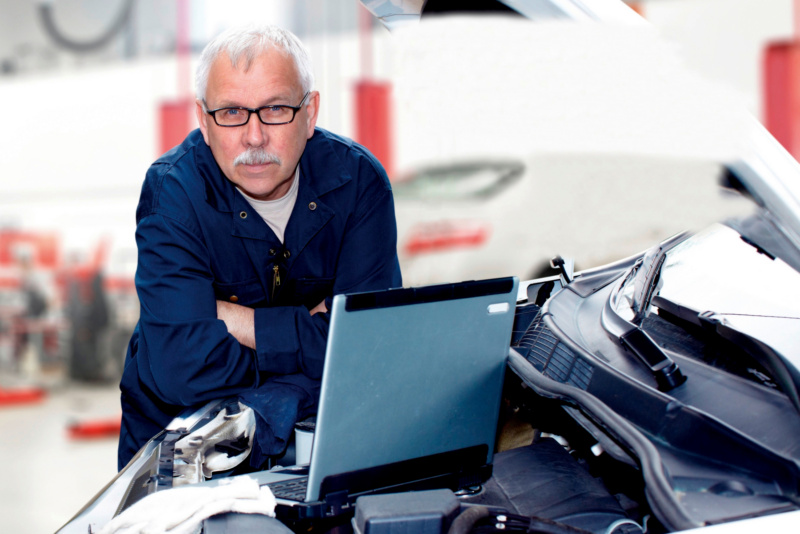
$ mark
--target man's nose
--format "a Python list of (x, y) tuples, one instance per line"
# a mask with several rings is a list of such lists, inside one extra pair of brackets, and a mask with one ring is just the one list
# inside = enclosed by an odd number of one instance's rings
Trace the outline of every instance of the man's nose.
[(245, 131), (244, 135), (246, 144), (253, 146), (261, 146), (265, 144), (267, 140), (264, 127), (256, 113), (251, 113), (247, 123), (243, 127)]

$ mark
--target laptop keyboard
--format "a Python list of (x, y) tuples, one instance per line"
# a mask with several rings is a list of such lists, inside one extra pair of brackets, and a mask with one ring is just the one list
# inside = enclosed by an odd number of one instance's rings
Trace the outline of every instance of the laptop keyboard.
[(303, 477), (276, 482), (266, 484), (275, 496), (277, 498), (301, 502), (304, 502), (307, 491), (307, 487), (308, 477)]

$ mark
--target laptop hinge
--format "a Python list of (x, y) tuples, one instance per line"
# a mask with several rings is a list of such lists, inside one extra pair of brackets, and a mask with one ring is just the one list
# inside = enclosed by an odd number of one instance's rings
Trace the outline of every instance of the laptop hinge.
[[(482, 444), (465, 448), (358, 470), (325, 476), (320, 486), (321, 500), (347, 503), (347, 499), (353, 500), (357, 496), (368, 493), (385, 492), (391, 490), (407, 489), (413, 487), (441, 487), (454, 485), (458, 489), (460, 479), (466, 479), (471, 487), (474, 475), (485, 480), (491, 475), (491, 466), (485, 464), (488, 454), (488, 445)], [(375, 480), (381, 482), (376, 488)]]
[[(457, 489), (469, 488), (474, 487), (481, 486), (484, 481), (484, 474), (482, 471), (474, 472), (475, 471), (468, 473), (462, 473), (458, 478)], [(491, 473), (491, 468), (489, 472)]]
[(334, 515), (338, 515), (342, 510), (342, 509), (347, 507), (349, 503), (348, 499), (349, 497), (349, 493), (346, 489), (329, 493), (325, 496), (324, 500), (331, 513)]

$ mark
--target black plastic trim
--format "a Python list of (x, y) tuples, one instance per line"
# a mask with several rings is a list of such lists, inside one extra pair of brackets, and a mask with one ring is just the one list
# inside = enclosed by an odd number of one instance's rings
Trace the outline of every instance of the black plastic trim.
[[(645, 491), (652, 496), (648, 498), (650, 505), (670, 530), (685, 530), (704, 526), (690, 518), (679, 502), (670, 485), (657, 449), (649, 440), (630, 423), (593, 395), (572, 386), (553, 381), (536, 372), (525, 358), (512, 349), (509, 353), (508, 365), (521, 379), (537, 393), (546, 397), (567, 401), (577, 406), (585, 414), (593, 420), (603, 422), (602, 426), (610, 431), (622, 447), (632, 451), (640, 464), (646, 482)], [(558, 328), (545, 316), (549, 329)], [(583, 353), (579, 346), (575, 345), (572, 350)], [(562, 333), (562, 339), (566, 340)]]
[(461, 299), (508, 293), (514, 288), (514, 277), (502, 278), (418, 287), (390, 289), (372, 292), (356, 293), (346, 295), (345, 310), (354, 311), (393, 307), (416, 303), (432, 302)]

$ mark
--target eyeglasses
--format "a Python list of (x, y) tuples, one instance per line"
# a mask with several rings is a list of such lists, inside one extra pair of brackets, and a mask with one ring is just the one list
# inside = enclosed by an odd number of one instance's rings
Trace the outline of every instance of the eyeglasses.
[(256, 113), (262, 123), (266, 125), (278, 125), (291, 123), (294, 119), (297, 113), (303, 106), (310, 92), (307, 92), (298, 106), (278, 105), (270, 105), (257, 108), (233, 107), (226, 107), (205, 111), (213, 117), (217, 125), (223, 127), (235, 127), (244, 125), (248, 123), (252, 113)]

